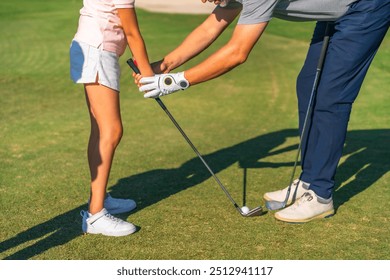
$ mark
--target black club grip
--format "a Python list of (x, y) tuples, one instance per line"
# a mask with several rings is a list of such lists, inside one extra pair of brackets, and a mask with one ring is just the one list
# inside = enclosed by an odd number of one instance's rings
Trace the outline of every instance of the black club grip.
[(127, 60), (127, 63), (136, 74), (140, 74), (140, 71), (137, 66), (133, 60), (133, 58), (132, 60), (131, 58)]

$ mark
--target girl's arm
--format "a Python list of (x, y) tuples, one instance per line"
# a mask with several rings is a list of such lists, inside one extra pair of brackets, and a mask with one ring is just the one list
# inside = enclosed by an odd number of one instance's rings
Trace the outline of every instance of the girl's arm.
[(127, 41), (129, 47), (135, 60), (137, 61), (137, 64), (143, 76), (153, 76), (154, 74), (149, 61), (145, 44), (139, 29), (136, 13), (134, 8), (118, 8), (118, 14), (121, 21), (122, 25)]

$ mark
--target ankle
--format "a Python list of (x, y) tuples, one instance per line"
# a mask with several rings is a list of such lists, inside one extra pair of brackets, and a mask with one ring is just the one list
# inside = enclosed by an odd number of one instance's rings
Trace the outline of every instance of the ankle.
[(96, 214), (102, 211), (103, 207), (97, 207), (91, 206), (91, 203), (88, 210), (88, 212), (91, 216), (92, 215)]

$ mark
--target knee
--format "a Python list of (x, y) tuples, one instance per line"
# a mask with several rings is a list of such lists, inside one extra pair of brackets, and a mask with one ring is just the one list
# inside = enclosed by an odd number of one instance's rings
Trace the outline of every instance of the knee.
[(330, 113), (339, 114), (345, 114), (349, 115), (352, 109), (353, 102), (346, 99), (339, 95), (332, 95), (332, 91), (329, 91), (324, 94), (319, 94), (318, 99), (317, 97), (315, 108), (316, 106), (316, 110), (321, 111), (325, 111)]
[(113, 147), (115, 149), (118, 145), (120, 142), (123, 135), (123, 128), (121, 124), (116, 124), (118, 125), (113, 125), (103, 130), (101, 134), (100, 135), (100, 140), (105, 145)]
[(123, 129), (122, 125), (117, 125), (119, 126), (114, 127), (111, 132), (111, 138), (112, 144), (116, 147), (120, 142), (122, 138), (123, 134)]

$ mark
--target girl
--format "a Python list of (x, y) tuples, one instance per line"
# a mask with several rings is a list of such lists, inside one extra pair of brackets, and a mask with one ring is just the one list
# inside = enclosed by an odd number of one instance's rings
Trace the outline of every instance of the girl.
[(112, 216), (112, 214), (124, 213), (133, 210), (136, 206), (135, 201), (128, 199), (115, 199), (106, 193), (107, 184), (115, 150), (121, 139), (123, 131), (120, 111), (119, 92), (119, 85), (120, 71), (118, 59), (124, 52), (127, 44), (133, 56), (137, 61), (141, 73), (146, 76), (153, 76), (144, 42), (139, 30), (136, 14), (134, 8), (134, 0), (83, 0), (83, 6), (80, 12), (78, 29), (70, 48), (70, 63), (71, 77), (74, 82), (84, 84), (84, 89), (91, 122), (91, 128), (88, 146), (88, 160), (91, 178), (90, 197), (87, 211), (81, 211), (82, 218), (82, 229), (84, 233), (99, 234), (111, 236), (122, 236), (130, 234), (136, 231), (136, 227), (132, 224)]

